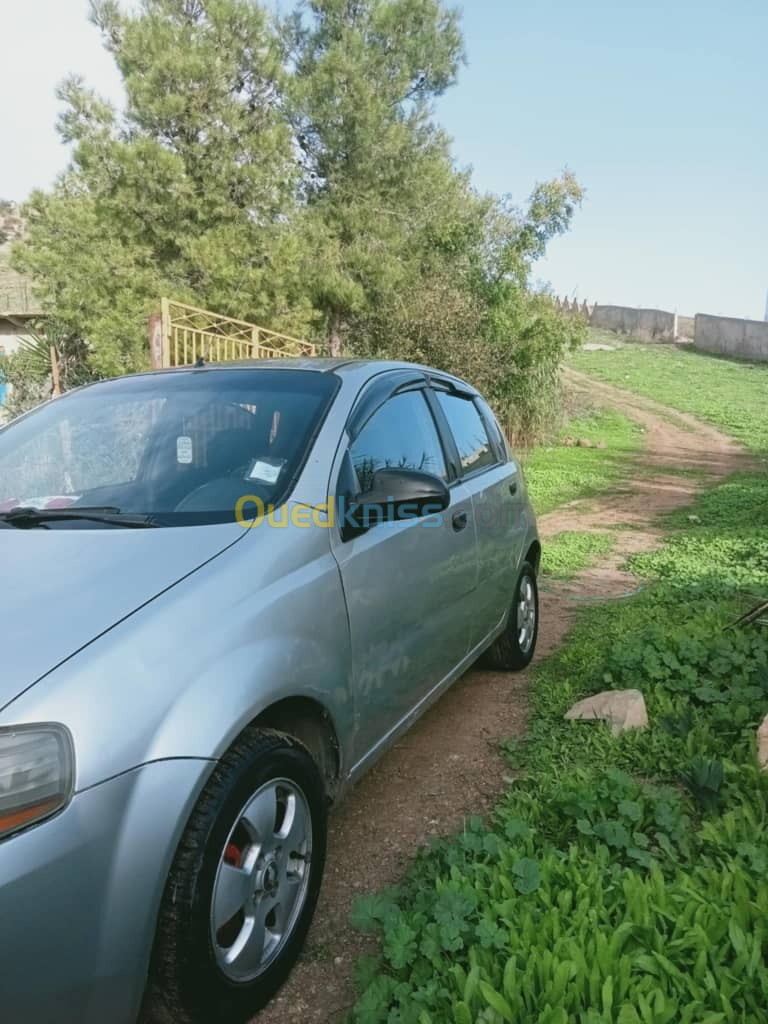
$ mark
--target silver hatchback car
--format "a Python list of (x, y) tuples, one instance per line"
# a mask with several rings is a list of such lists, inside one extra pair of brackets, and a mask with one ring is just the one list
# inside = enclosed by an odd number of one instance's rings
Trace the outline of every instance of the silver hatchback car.
[(522, 669), (533, 657), (538, 623), (536, 576), (541, 549), (524, 481), (489, 407), (470, 385), (440, 372), (407, 364), (332, 360), (283, 360), (148, 373), (95, 384), (58, 398), (0, 430), (0, 1011), (4, 1024), (132, 1024), (139, 1019), (214, 1024), (247, 1020), (276, 992), (300, 952), (313, 913), (323, 872), (328, 808), (434, 700), (482, 654), (497, 669)]

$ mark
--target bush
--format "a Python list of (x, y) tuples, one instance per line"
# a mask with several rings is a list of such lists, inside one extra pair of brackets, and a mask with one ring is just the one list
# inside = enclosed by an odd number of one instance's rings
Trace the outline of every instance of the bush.
[(41, 366), (37, 355), (22, 347), (19, 351), (0, 360), (0, 379), (9, 386), (3, 405), (3, 409), (11, 419), (25, 412), (51, 397), (52, 387), (49, 362), (46, 368)]
[(5, 357), (0, 364), (1, 378), (11, 386), (3, 406), (11, 418), (29, 410), (52, 396), (53, 386), (50, 349), (52, 345), (56, 351), (61, 389), (65, 391), (95, 379), (95, 374), (88, 364), (88, 346), (76, 333), (53, 317), (38, 326), (13, 355)]

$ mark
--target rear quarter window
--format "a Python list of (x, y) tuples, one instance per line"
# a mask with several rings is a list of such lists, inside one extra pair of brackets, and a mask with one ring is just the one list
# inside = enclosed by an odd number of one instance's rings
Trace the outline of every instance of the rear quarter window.
[(499, 458), (505, 462), (511, 458), (511, 454), (509, 446), (503, 433), (496, 417), (487, 402), (481, 398), (476, 398), (475, 403), (482, 414), (489, 432), (492, 440), (496, 446)]
[(437, 391), (437, 400), (446, 417), (459, 453), (462, 475), (468, 475), (497, 464), (499, 460), (482, 417), (471, 399)]

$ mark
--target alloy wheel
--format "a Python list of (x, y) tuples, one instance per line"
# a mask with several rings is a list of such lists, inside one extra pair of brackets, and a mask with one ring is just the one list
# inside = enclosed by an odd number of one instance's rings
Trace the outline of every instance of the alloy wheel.
[(518, 598), (517, 611), (518, 642), (521, 653), (527, 654), (531, 647), (534, 639), (536, 622), (536, 601), (534, 585), (530, 577), (526, 575), (521, 579)]
[(306, 796), (294, 782), (284, 779), (270, 780), (258, 789), (239, 813), (222, 852), (214, 884), (211, 906), (211, 936), (218, 966), (231, 981), (250, 982), (265, 971), (278, 955), (290, 936), (306, 900), (311, 866), (312, 842), (312, 820)]

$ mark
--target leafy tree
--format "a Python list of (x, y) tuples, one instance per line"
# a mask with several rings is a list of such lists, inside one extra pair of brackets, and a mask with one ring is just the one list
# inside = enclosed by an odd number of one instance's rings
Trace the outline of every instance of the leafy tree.
[(431, 102), (454, 82), (465, 55), (457, 15), (435, 0), (313, 0), (282, 25), (291, 77), (288, 84), (288, 111), (302, 157), (302, 184), (310, 227), (323, 254), (311, 278), (313, 304), (322, 311), (328, 350), (408, 358), (438, 365), (474, 379), (490, 393), (513, 434), (536, 429), (556, 401), (558, 369), (564, 346), (577, 342), (580, 325), (560, 317), (545, 298), (528, 293), (530, 264), (542, 255), (549, 239), (567, 228), (583, 193), (571, 172), (536, 187), (525, 210), (514, 209), (507, 201), (473, 192), (468, 175), (455, 168), (447, 138), (433, 122)]
[(466, 176), (455, 173), (446, 136), (431, 122), (430, 102), (454, 82), (463, 57), (463, 44), (456, 12), (446, 12), (439, 0), (312, 0), (282, 26), (292, 73), (288, 86), (288, 110), (301, 155), (302, 183), (308, 206), (308, 223), (324, 254), (311, 281), (313, 301), (323, 311), (330, 352), (337, 353), (347, 345), (352, 318), (379, 311), (392, 295), (428, 271), (442, 250), (461, 248), (460, 234), (477, 228), (478, 201), (470, 192)]
[(530, 267), (550, 238), (562, 231), (582, 197), (582, 190), (569, 171), (560, 178), (536, 187), (525, 209), (514, 208), (508, 200), (486, 197), (475, 213), (472, 230), (464, 233), (461, 245), (447, 251), (441, 261), (434, 256), (426, 274), (413, 275), (400, 291), (381, 296), (374, 312), (351, 318), (350, 346), (366, 354), (408, 359), (438, 366), (469, 379), (490, 397), (511, 438), (525, 440), (536, 434), (556, 416), (559, 403), (559, 370), (564, 351), (579, 344), (586, 330), (579, 318), (564, 317), (556, 310), (548, 296), (529, 289)]
[(8, 223), (15, 211), (14, 203), (0, 198), (0, 245), (3, 245), (10, 238), (11, 234)]
[(515, 210), (505, 201), (497, 203), (491, 215), (487, 232), (484, 259), (477, 282), (484, 312), (479, 338), (482, 342), (482, 355), (475, 381), (490, 397), (504, 420), (509, 435), (524, 440), (533, 436), (555, 418), (559, 405), (559, 372), (564, 352), (579, 345), (586, 334), (586, 324), (581, 319), (564, 316), (555, 309), (549, 296), (532, 290), (529, 285), (532, 264), (544, 253), (548, 241), (567, 230), (576, 209), (583, 199), (583, 191), (571, 171), (565, 171), (558, 179), (536, 185), (524, 210)]
[(434, 120), (433, 101), (455, 82), (465, 56), (458, 15), (439, 0), (307, 0), (281, 21), (272, 21), (256, 0), (142, 0), (138, 12), (126, 13), (115, 0), (92, 0), (93, 15), (124, 79), (127, 103), (120, 115), (74, 78), (63, 84), (62, 137), (74, 145), (72, 164), (50, 193), (34, 193), (28, 205), (29, 230), (15, 251), (16, 266), (31, 273), (60, 319), (90, 341), (89, 363), (101, 374), (136, 368), (147, 361), (145, 322), (162, 293), (320, 340), (331, 354), (389, 355), (432, 363), (465, 375), (487, 390), (513, 433), (535, 430), (557, 399), (557, 370), (564, 347), (578, 340), (579, 324), (558, 315), (547, 298), (529, 291), (530, 269), (551, 237), (567, 229), (582, 193), (571, 173), (536, 187), (525, 209), (477, 192), (452, 159), (449, 140)]
[(302, 256), (299, 238), (291, 229), (297, 171), (289, 128), (279, 106), (284, 74), (276, 41), (263, 8), (244, 0), (144, 0), (137, 14), (124, 13), (113, 0), (94, 0), (93, 15), (124, 79), (127, 103), (122, 117), (73, 77), (59, 89), (66, 108), (59, 125), (63, 139), (74, 144), (73, 162), (50, 194), (35, 192), (28, 203), (29, 231), (16, 253), (16, 266), (33, 274), (53, 309), (94, 341), (93, 364), (104, 374), (142, 366), (146, 357), (146, 317), (164, 291), (230, 313), (301, 330), (312, 317), (301, 287)]

